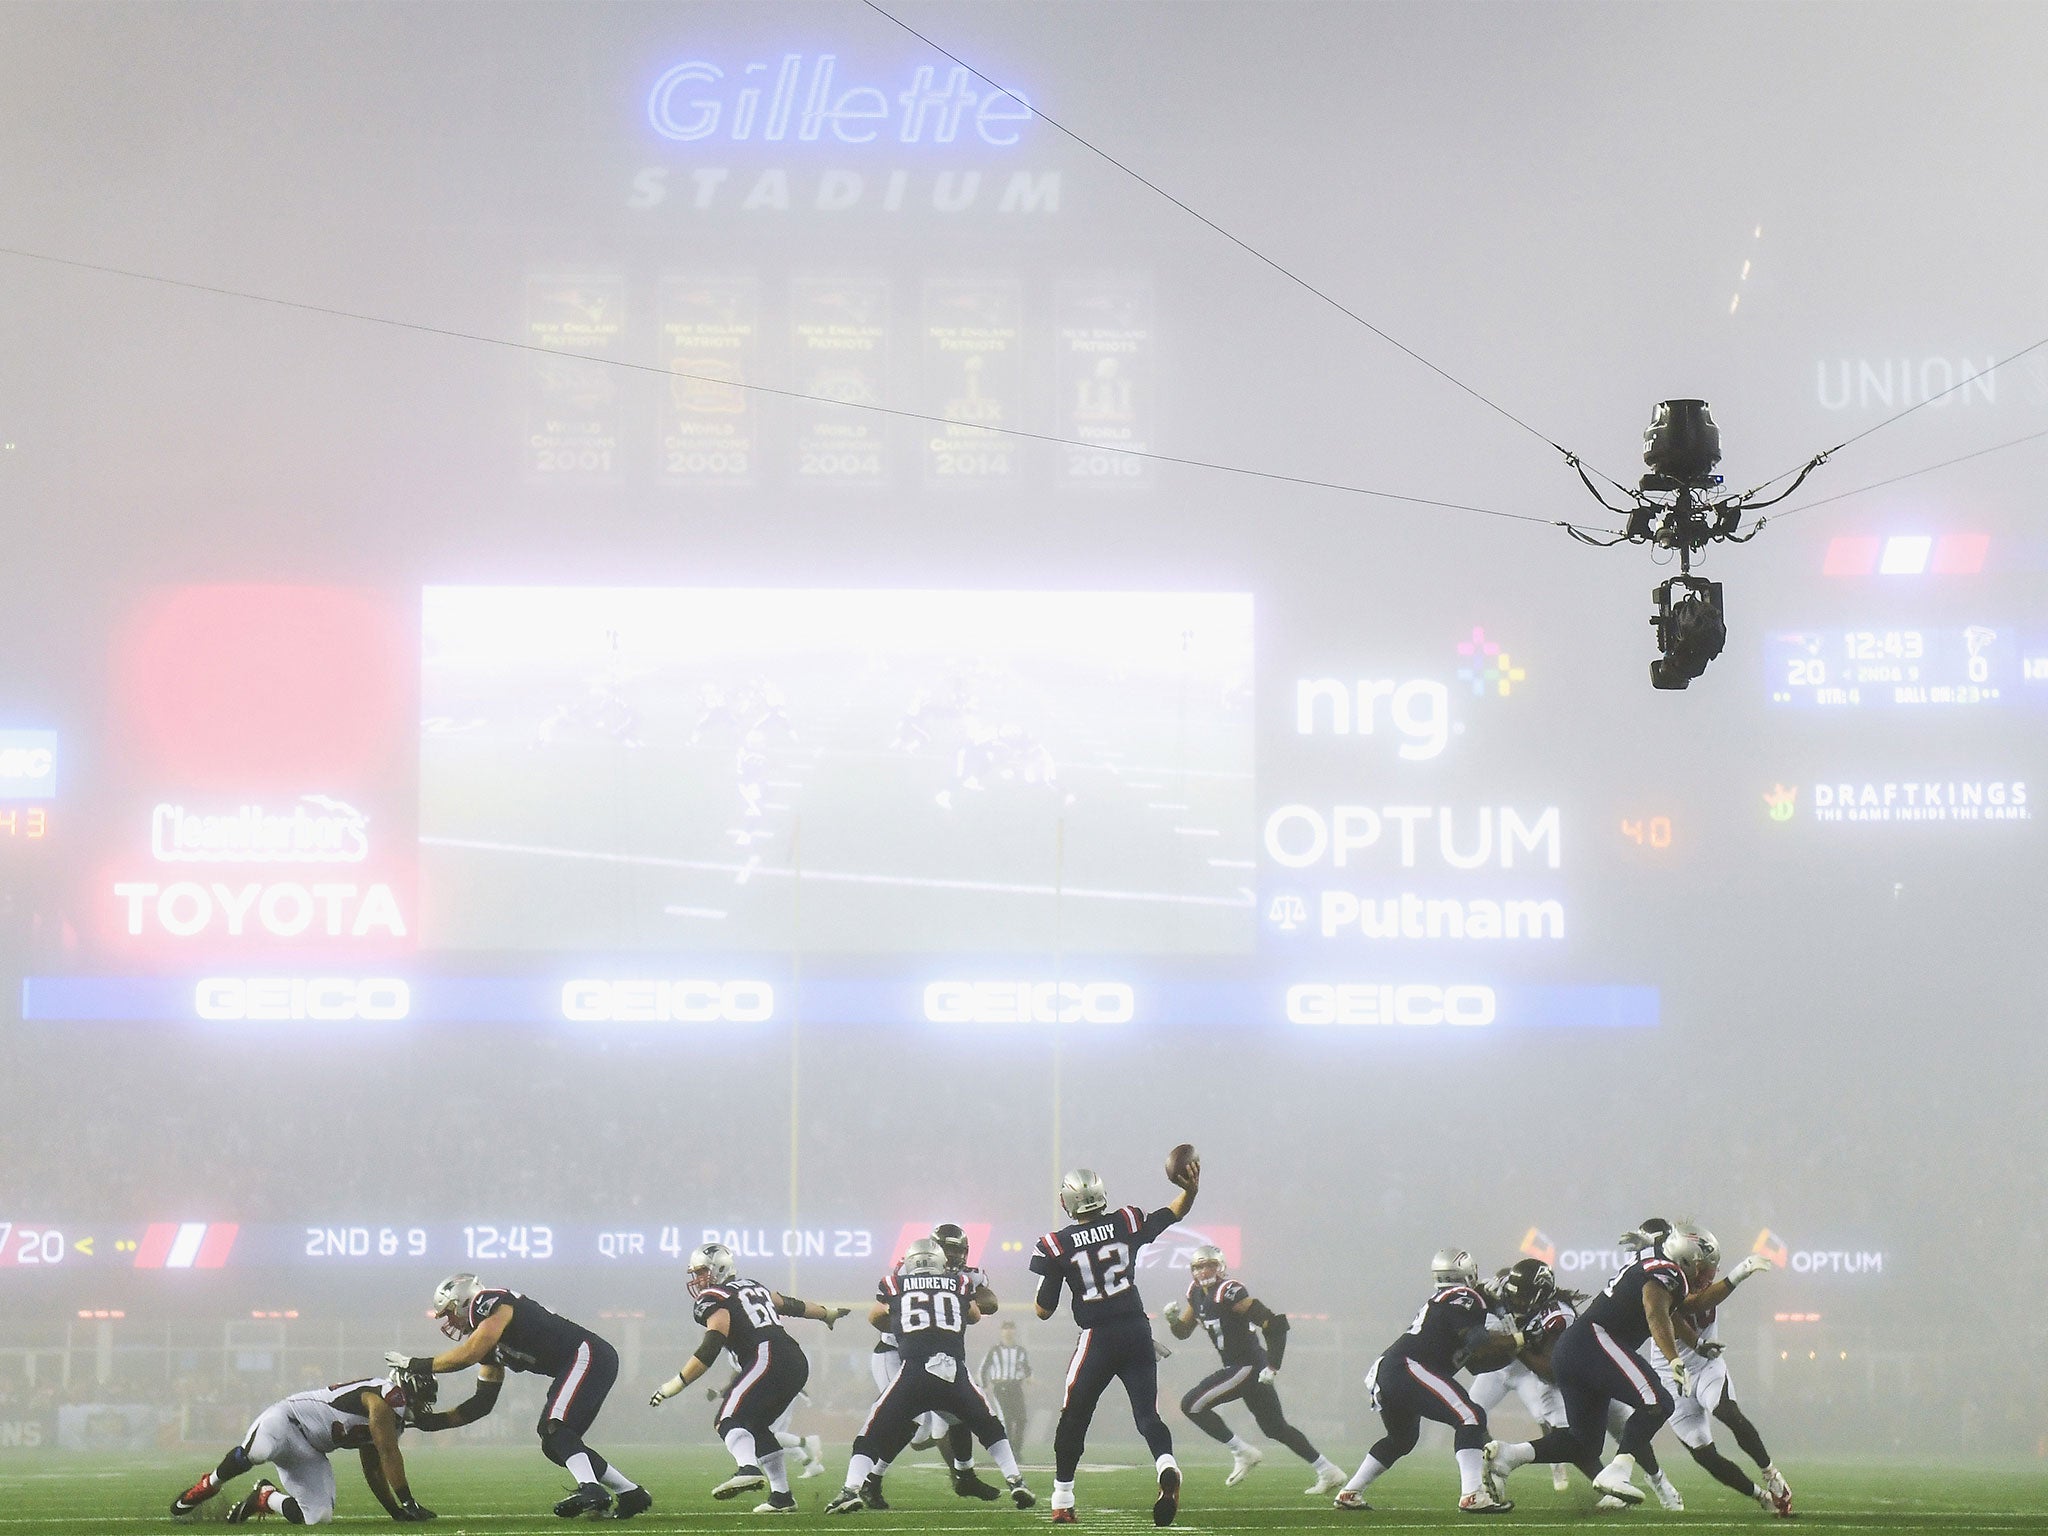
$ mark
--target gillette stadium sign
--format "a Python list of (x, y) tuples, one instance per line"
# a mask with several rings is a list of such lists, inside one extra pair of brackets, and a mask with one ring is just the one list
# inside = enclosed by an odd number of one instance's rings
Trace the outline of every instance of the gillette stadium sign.
[(724, 63), (697, 57), (674, 64), (658, 76), (647, 99), (647, 119), (657, 135), (677, 143), (825, 143), (850, 146), (881, 142), (900, 146), (965, 144), (1004, 148), (1018, 144), (1035, 114), (1019, 95), (989, 85), (965, 68), (924, 65), (886, 77), (843, 68), (837, 54), (791, 52), (769, 59)]

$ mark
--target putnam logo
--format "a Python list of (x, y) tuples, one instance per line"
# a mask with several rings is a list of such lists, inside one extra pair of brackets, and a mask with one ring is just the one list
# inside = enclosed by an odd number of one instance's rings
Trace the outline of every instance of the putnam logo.
[(1547, 1265), (1555, 1265), (1558, 1251), (1554, 1241), (1538, 1227), (1530, 1226), (1521, 1241), (1518, 1251), (1524, 1256), (1535, 1259)]

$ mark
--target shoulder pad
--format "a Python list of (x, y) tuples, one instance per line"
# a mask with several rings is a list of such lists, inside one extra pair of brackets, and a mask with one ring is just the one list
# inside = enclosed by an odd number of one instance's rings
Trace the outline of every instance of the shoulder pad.
[(1043, 1235), (1037, 1245), (1039, 1251), (1047, 1257), (1057, 1258), (1063, 1255), (1063, 1245), (1060, 1231), (1054, 1231)]
[(469, 1301), (469, 1313), (473, 1325), (480, 1323), (502, 1305), (512, 1301), (512, 1293), (501, 1288), (477, 1292)]
[(1457, 1285), (1447, 1287), (1434, 1298), (1436, 1302), (1459, 1310), (1483, 1312), (1488, 1310), (1484, 1298), (1476, 1291), (1469, 1287)]
[(1219, 1289), (1217, 1297), (1219, 1303), (1234, 1304), (1238, 1301), (1246, 1299), (1250, 1294), (1246, 1286), (1238, 1280), (1232, 1279), (1226, 1281)]
[(1136, 1206), (1127, 1206), (1120, 1209), (1117, 1214), (1125, 1224), (1127, 1231), (1135, 1232), (1142, 1226), (1145, 1218), (1142, 1210)]

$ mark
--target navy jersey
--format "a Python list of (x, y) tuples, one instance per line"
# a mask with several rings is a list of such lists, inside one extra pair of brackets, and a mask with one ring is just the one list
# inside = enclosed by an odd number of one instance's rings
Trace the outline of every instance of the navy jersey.
[(1448, 1285), (1436, 1291), (1423, 1306), (1406, 1332), (1386, 1351), (1386, 1355), (1407, 1357), (1439, 1375), (1448, 1376), (1460, 1369), (1480, 1333), (1484, 1332), (1492, 1309), (1485, 1297), (1470, 1285)]
[(1057, 1307), (1062, 1287), (1070, 1290), (1074, 1322), (1083, 1329), (1120, 1319), (1143, 1319), (1147, 1315), (1134, 1280), (1138, 1251), (1170, 1229), (1178, 1219), (1169, 1207), (1146, 1214), (1132, 1205), (1074, 1223), (1041, 1237), (1030, 1260), (1030, 1269), (1040, 1277), (1036, 1303), (1049, 1311)]
[(1600, 1294), (1589, 1302), (1581, 1319), (1602, 1327), (1615, 1341), (1630, 1351), (1640, 1348), (1651, 1336), (1643, 1299), (1645, 1290), (1650, 1285), (1662, 1286), (1675, 1305), (1683, 1300), (1690, 1289), (1681, 1268), (1674, 1262), (1654, 1252), (1647, 1252), (1611, 1278)]
[(1226, 1278), (1209, 1285), (1196, 1281), (1190, 1283), (1186, 1301), (1226, 1366), (1253, 1366), (1263, 1370), (1269, 1363), (1263, 1337), (1250, 1321), (1248, 1313), (1235, 1310), (1239, 1304), (1249, 1299), (1250, 1293), (1240, 1281)]
[(878, 1297), (890, 1310), (888, 1325), (906, 1368), (919, 1365), (935, 1355), (948, 1354), (964, 1366), (967, 1310), (975, 1286), (960, 1272), (932, 1275), (890, 1275), (883, 1280)]
[(483, 1361), (516, 1371), (556, 1376), (568, 1369), (579, 1346), (594, 1336), (587, 1329), (557, 1315), (525, 1295), (505, 1289), (479, 1290), (468, 1304), (468, 1320), (472, 1330), (493, 1314), (509, 1306), (512, 1316), (496, 1347)]
[(773, 1291), (755, 1281), (738, 1277), (729, 1283), (706, 1287), (696, 1298), (692, 1312), (697, 1323), (708, 1327), (712, 1317), (723, 1310), (728, 1320), (727, 1347), (735, 1361), (743, 1368), (750, 1366), (763, 1342), (794, 1343), (781, 1325)]

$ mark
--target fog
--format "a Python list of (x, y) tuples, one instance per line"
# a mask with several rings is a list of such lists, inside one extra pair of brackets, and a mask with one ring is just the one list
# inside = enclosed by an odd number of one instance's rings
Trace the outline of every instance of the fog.
[[(907, 4), (890, 9), (1041, 117), (862, 4), (200, 6), (12, 5), (0, 11), (0, 755), (0, 1044), (1, 1420), (79, 1404), (142, 1404), (212, 1446), (281, 1392), (429, 1346), (433, 1283), (471, 1269), (608, 1334), (626, 1356), (608, 1438), (711, 1442), (697, 1419), (647, 1423), (638, 1403), (694, 1346), (680, 1256), (711, 1232), (796, 1295), (861, 1302), (908, 1235), (966, 1223), (1010, 1315), (1065, 1167), (1100, 1169), (1115, 1202), (1166, 1203), (1166, 1149), (1200, 1147), (1200, 1200), (1139, 1279), (1156, 1312), (1205, 1238), (1294, 1326), (1289, 1409), (1342, 1462), (1379, 1434), (1359, 1378), (1427, 1296), (1432, 1250), (1467, 1246), (1486, 1275), (1529, 1252), (1596, 1291), (1625, 1229), (1661, 1213), (1782, 1261), (1722, 1309), (1731, 1368), (1781, 1459), (1846, 1451), (2012, 1460), (2037, 1454), (2041, 1315), (2012, 1298), (2045, 1259), (2041, 773), (2048, 664), (2036, 441), (1914, 474), (2048, 428), (2048, 350), (2018, 359), (2048, 315), (2041, 10), (2010, 6)], [(1727, 650), (1683, 693), (1650, 688), (1652, 551), (1580, 545), (1554, 523), (1615, 530), (1557, 449), (1633, 486), (1653, 406), (1710, 400), (1735, 490), (1855, 437), (1747, 545), (1715, 544), (1698, 569), (1726, 585)], [(873, 1397), (860, 1321), (806, 1334), (818, 1425), (841, 1446)], [(1026, 1326), (1045, 1413), (1074, 1332), (1064, 1317)], [(1214, 1363), (1198, 1337), (1161, 1366), (1172, 1399)], [(533, 1386), (488, 1428), (523, 1437)]]

